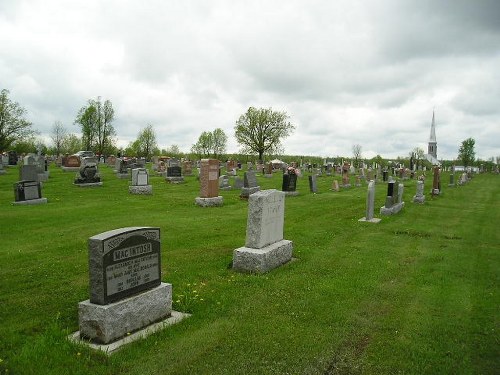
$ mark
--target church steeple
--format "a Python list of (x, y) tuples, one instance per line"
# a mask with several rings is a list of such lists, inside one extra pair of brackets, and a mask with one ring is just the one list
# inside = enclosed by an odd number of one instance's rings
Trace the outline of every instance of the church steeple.
[(435, 118), (434, 109), (433, 112), (432, 121), (431, 125), (430, 136), (428, 144), (428, 154), (433, 156), (433, 157), (437, 159), (437, 143), (435, 129)]

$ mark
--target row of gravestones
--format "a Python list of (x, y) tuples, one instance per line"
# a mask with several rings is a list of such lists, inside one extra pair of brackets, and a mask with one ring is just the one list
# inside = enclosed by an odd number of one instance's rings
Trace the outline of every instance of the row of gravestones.
[[(117, 341), (133, 332), (143, 329), (156, 322), (167, 319), (176, 313), (172, 309), (172, 284), (162, 282), (161, 269), (161, 253), (160, 228), (152, 227), (129, 227), (105, 232), (92, 237), (88, 241), (88, 253), (90, 298), (78, 304), (79, 332), (71, 335), (72, 339), (106, 345)], [(283, 238), (285, 200), (285, 193), (275, 190), (264, 190), (251, 195), (249, 199), (245, 246), (233, 250), (233, 270), (240, 272), (265, 273), (292, 260), (293, 243)]]

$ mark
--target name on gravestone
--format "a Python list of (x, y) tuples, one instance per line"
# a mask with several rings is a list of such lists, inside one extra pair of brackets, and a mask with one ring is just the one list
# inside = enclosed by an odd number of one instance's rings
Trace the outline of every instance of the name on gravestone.
[(160, 228), (149, 227), (151, 228), (128, 228), (106, 232), (89, 238), (89, 267), (90, 289), (90, 303), (102, 305), (108, 304), (160, 285), (161, 279), (160, 234)]
[(14, 187), (15, 201), (17, 202), (22, 201), (33, 200), (41, 198), (41, 184), (37, 181), (20, 181), (16, 183), (15, 182)]

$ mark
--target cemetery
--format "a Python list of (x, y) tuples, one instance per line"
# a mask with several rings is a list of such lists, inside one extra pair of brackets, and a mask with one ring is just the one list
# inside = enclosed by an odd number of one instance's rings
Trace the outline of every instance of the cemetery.
[[(232, 175), (214, 159), (201, 160), (199, 179), (190, 171), (196, 166), (164, 161), (165, 174), (156, 172), (152, 164), (123, 166), (119, 157), (97, 165), (95, 160), (82, 160), (63, 167), (49, 162), (47, 181), (19, 180), (19, 176), (35, 178), (38, 170), (13, 165), (0, 178), (1, 261), (0, 324), (0, 374), (49, 374), (292, 373), (493, 373), (498, 360), (498, 336), (497, 287), (500, 208), (498, 175), (487, 173), (473, 175), (429, 172), (424, 180), (394, 171), (353, 171), (342, 164), (329, 167), (321, 177), (316, 168), (289, 171), (231, 166)], [(106, 181), (97, 189), (81, 189), (74, 185), (76, 177)], [(220, 189), (219, 176), (229, 174), (229, 185), (240, 179), (238, 188)], [(41, 199), (45, 204), (13, 204)], [(440, 180), (457, 182), (455, 186), (440, 184)], [(121, 170), (128, 178), (116, 177)]]

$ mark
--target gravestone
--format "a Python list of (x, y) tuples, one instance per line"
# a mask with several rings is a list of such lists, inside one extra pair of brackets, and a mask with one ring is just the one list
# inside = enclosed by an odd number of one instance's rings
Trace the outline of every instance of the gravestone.
[(80, 187), (90, 187), (103, 186), (101, 181), (97, 166), (97, 158), (93, 157), (84, 157), (81, 161), (81, 165), (78, 173), (74, 181), (74, 184)]
[(245, 246), (234, 250), (233, 255), (233, 269), (242, 272), (262, 273), (267, 272), (286, 263), (292, 259), (293, 242), (283, 239), (285, 196), (283, 192), (272, 189), (257, 192), (249, 196), (248, 215)]
[(387, 182), (388, 180), (388, 176), (389, 174), (387, 170), (385, 170), (382, 172), (383, 176), (383, 182)]
[(310, 175), (308, 179), (309, 179), (309, 184), (310, 192), (314, 194), (318, 193), (317, 192), (317, 179), (315, 174), (311, 175)]
[(75, 155), (68, 155), (64, 160), (63, 166), (62, 167), (63, 171), (79, 171), (81, 163), (79, 156)]
[(0, 159), (0, 175), (2, 175), (6, 173), (3, 167), (3, 163)]
[(47, 161), (45, 157), (40, 155), (36, 155), (38, 156), (35, 156), (35, 164), (37, 168), (38, 177), (38, 181), (47, 181), (49, 177), (49, 174), (47, 166), (48, 166)]
[(365, 217), (362, 218), (357, 221), (364, 222), (377, 223), (381, 221), (381, 219), (379, 218), (375, 218), (374, 215), (375, 193), (375, 181), (371, 180), (368, 185), (366, 203), (366, 212)]
[(241, 189), (240, 198), (243, 199), (248, 199), (249, 196), (254, 193), (258, 191), (260, 191), (260, 187), (257, 182), (256, 174), (254, 170), (249, 170), (244, 173), (243, 186)]
[(1, 157), (0, 162), (2, 164), (5, 166), (7, 166), (9, 163), (9, 158), (8, 154), (1, 154), (0, 157)]
[(413, 197), (413, 202), (422, 204), (425, 202), (424, 187), (424, 181), (420, 180), (417, 181), (416, 189), (416, 193)]
[(351, 186), (349, 177), (349, 173), (351, 169), (351, 168), (350, 164), (348, 162), (344, 162), (343, 166), (342, 167), (342, 179), (343, 187), (346, 188), (352, 187)]
[(117, 158), (115, 164), (116, 176), (120, 179), (128, 179), (130, 178), (128, 165), (129, 166), (128, 162), (123, 158)]
[(434, 167), (433, 174), (433, 180), (432, 195), (439, 195), (441, 191), (440, 180), (440, 168), (438, 167)]
[(29, 165), (21, 165), (19, 168), (19, 180), (23, 181), (39, 181), (38, 177), (38, 173), (36, 165), (32, 164), (27, 164)]
[(296, 196), (300, 193), (296, 190), (297, 186), (297, 181), (298, 175), (294, 172), (290, 172), (283, 174), (282, 186), (282, 190), (285, 194), (285, 196)]
[(459, 185), (463, 185), (467, 184), (467, 183), (469, 180), (468, 176), (466, 172), (464, 172), (461, 176), (458, 183)]
[(200, 166), (200, 196), (195, 198), (195, 203), (199, 206), (206, 207), (219, 206), (223, 206), (223, 197), (218, 195), (219, 191), (218, 174), (219, 176), (219, 160), (215, 159), (202, 159)]
[(268, 163), (265, 167), (265, 175), (264, 177), (268, 178), (272, 178), (273, 174), (273, 165), (272, 163)]
[(336, 192), (339, 192), (340, 191), (339, 184), (337, 180), (333, 180), (332, 185), (332, 190)]
[(357, 187), (361, 187), (361, 178), (360, 176), (356, 176), (355, 185)]
[(455, 177), (454, 173), (451, 173), (449, 177), (449, 182), (448, 187), (454, 187), (455, 185)]
[[(168, 165), (165, 179), (167, 182), (176, 184), (185, 182), (184, 181), (184, 179), (182, 175), (182, 168), (178, 165), (172, 165), (174, 166), (169, 166)], [(175, 162), (171, 161), (171, 164), (175, 164)]]
[(237, 177), (235, 177), (234, 180), (233, 188), (239, 190), (244, 187), (244, 182), (241, 178)]
[(394, 186), (396, 181), (388, 181), (388, 188), (387, 193), (386, 202), (384, 206), (380, 208), (380, 214), (385, 215), (392, 215), (398, 213), (404, 207), (404, 203), (402, 199), (404, 188), (404, 184), (399, 184), (397, 192), (395, 192)]
[(192, 161), (184, 161), (182, 165), (183, 170), (182, 173), (185, 176), (192, 176), (193, 174), (193, 166)]
[(128, 227), (105, 232), (92, 237), (88, 240), (89, 254), (89, 270), (90, 296), (89, 300), (80, 302), (78, 306), (80, 337), (102, 344), (107, 344), (170, 316), (172, 312), (172, 285), (161, 282), (161, 268), (160, 229), (152, 227)]
[(47, 198), (43, 198), (41, 194), (41, 183), (38, 181), (18, 181), (13, 185), (14, 189), (14, 193), (15, 201), (12, 203), (15, 205), (34, 205), (43, 204), (47, 203)]
[(131, 173), (132, 177), (131, 184), (129, 187), (129, 193), (139, 195), (152, 195), (152, 185), (149, 184), (149, 175), (147, 169), (143, 168), (134, 168)]
[(219, 177), (219, 190), (230, 190), (231, 188), (231, 186), (229, 184), (229, 178), (227, 175), (223, 175)]
[(18, 157), (16, 152), (14, 151), (9, 151), (8, 154), (8, 166), (13, 166), (17, 165)]

